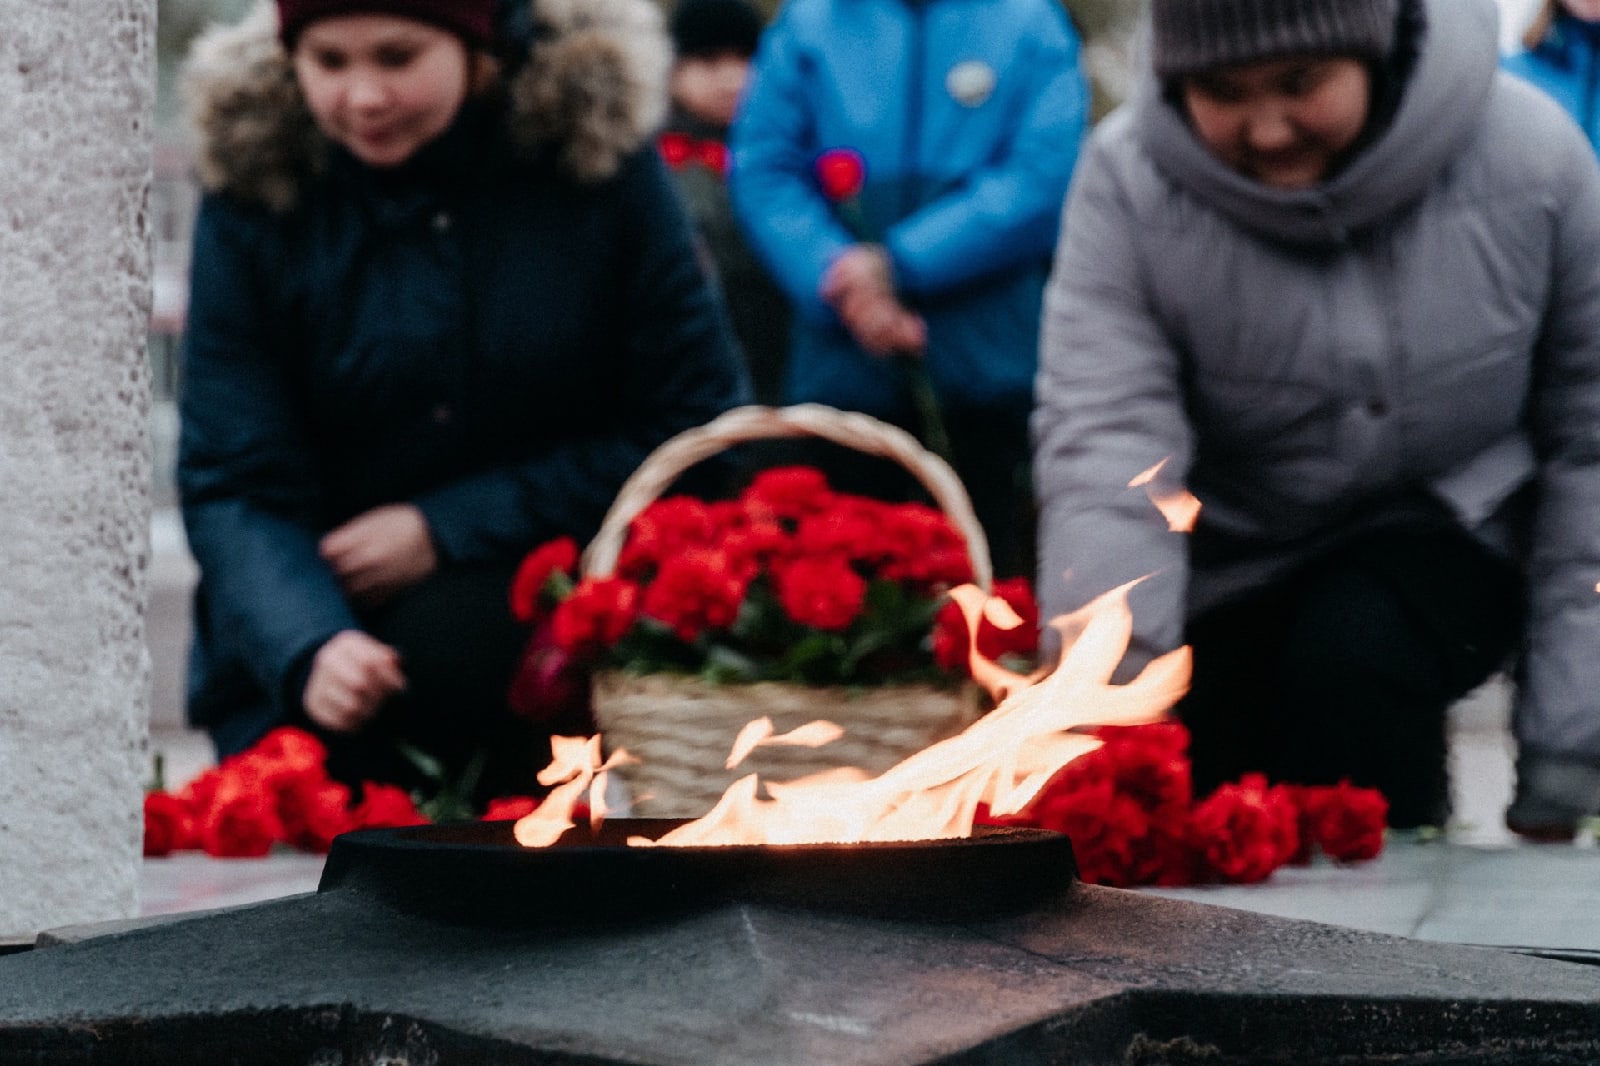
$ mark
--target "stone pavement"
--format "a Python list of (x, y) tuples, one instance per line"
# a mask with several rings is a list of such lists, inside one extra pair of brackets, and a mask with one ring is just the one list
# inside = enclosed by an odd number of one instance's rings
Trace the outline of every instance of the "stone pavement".
[[(1455, 818), (1444, 837), (1427, 841), (1414, 834), (1394, 834), (1378, 861), (1346, 868), (1325, 864), (1279, 871), (1264, 885), (1141, 890), (1152, 894), (1435, 941), (1506, 946), (1600, 954), (1600, 851), (1592, 843), (1535, 846), (1521, 843), (1504, 829), (1500, 815), (1511, 791), (1513, 748), (1507, 732), (1508, 685), (1496, 680), (1454, 709), (1451, 718), (1451, 762)], [(168, 784), (176, 788), (212, 760), (204, 737), (182, 729), (178, 682), (187, 623), (185, 602), (193, 574), (173, 515), (158, 517), (150, 628), (156, 692), (152, 718), (152, 751), (164, 754)], [(239, 905), (314, 890), (322, 867), (320, 857), (280, 852), (264, 860), (214, 860), (195, 853), (145, 861), (142, 879), (142, 914), (154, 916)]]

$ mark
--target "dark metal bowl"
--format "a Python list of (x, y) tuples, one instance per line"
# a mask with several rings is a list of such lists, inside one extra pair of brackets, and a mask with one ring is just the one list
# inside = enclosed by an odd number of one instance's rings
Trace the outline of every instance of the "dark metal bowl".
[(616, 818), (592, 835), (586, 826), (571, 830), (551, 848), (523, 848), (514, 841), (512, 821), (457, 823), (351, 832), (335, 838), (318, 890), (362, 893), (404, 912), (475, 924), (613, 924), (734, 902), (762, 903), (918, 920), (973, 919), (1026, 910), (1067, 893), (1076, 880), (1076, 867), (1067, 837), (1038, 829), (980, 827), (970, 839), (878, 843), (695, 847), (627, 847), (628, 836), (660, 837), (685, 820)]

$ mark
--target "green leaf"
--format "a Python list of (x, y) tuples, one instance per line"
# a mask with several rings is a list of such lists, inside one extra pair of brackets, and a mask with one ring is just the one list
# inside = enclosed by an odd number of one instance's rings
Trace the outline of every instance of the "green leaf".
[(404, 741), (394, 739), (393, 744), (398, 753), (404, 758), (426, 779), (434, 783), (443, 784), (445, 775), (443, 764), (435, 757)]

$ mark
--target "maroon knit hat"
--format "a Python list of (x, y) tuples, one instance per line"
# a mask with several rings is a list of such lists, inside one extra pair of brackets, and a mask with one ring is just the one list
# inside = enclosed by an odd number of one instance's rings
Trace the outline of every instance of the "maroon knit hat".
[(279, 35), (286, 48), (292, 49), (299, 34), (308, 24), (320, 18), (352, 14), (385, 14), (405, 17), (439, 26), (455, 33), (474, 46), (488, 45), (492, 41), (498, 0), (277, 0), (280, 27)]

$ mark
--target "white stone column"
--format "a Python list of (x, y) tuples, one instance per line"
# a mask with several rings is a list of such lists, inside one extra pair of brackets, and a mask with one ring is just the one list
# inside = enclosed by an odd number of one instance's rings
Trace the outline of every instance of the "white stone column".
[(0, 0), (0, 538), (0, 937), (25, 935), (51, 926), (132, 916), (137, 908), (149, 664), (142, 634), (149, 545), (149, 376), (144, 349), (150, 298), (147, 213), (154, 83), (154, 0)]

